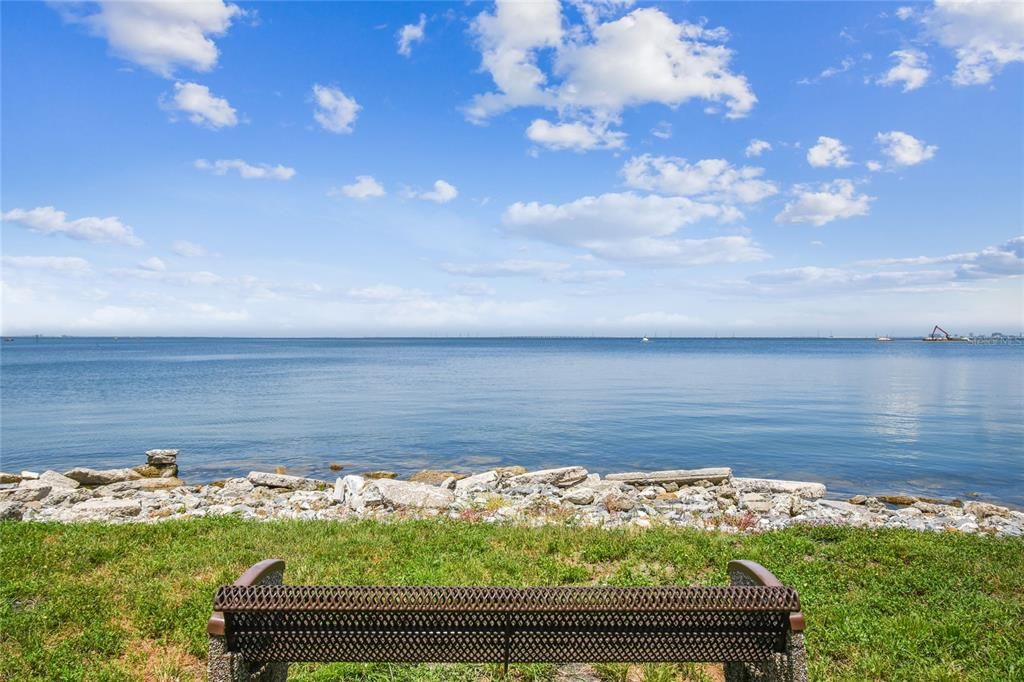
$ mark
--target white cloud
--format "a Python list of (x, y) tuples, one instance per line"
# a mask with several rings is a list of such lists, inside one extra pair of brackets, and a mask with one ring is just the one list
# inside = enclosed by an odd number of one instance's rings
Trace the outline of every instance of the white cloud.
[(161, 259), (157, 257), (150, 257), (139, 264), (139, 268), (146, 270), (157, 272), (161, 272), (167, 269), (165, 262)]
[(806, 157), (809, 164), (814, 167), (846, 167), (852, 165), (847, 156), (848, 148), (838, 139), (826, 136), (819, 136), (816, 144), (808, 150)]
[(464, 265), (448, 263), (442, 263), (441, 268), (448, 273), (474, 277), (514, 277), (547, 276), (557, 272), (561, 272), (571, 269), (571, 264), (557, 261), (527, 260), (510, 259), (496, 262)]
[(296, 175), (295, 169), (281, 165), (271, 166), (270, 164), (262, 163), (252, 165), (240, 159), (229, 159), (210, 162), (204, 159), (199, 159), (194, 162), (196, 169), (207, 170), (216, 175), (226, 175), (229, 170), (236, 170), (242, 179), (262, 179), (289, 180)]
[(622, 324), (633, 326), (639, 326), (646, 329), (654, 327), (661, 328), (668, 326), (705, 327), (707, 323), (698, 318), (683, 314), (660, 311), (651, 311), (624, 316)]
[(176, 82), (174, 86), (175, 91), (172, 97), (163, 96), (159, 102), (165, 110), (182, 112), (188, 115), (189, 120), (194, 124), (216, 129), (235, 126), (238, 122), (236, 111), (226, 99), (218, 97), (212, 94), (207, 86), (194, 83)]
[(386, 192), (382, 184), (375, 180), (372, 176), (366, 175), (361, 175), (356, 177), (355, 182), (330, 191), (328, 195), (335, 196), (340, 194), (350, 198), (359, 199), (365, 199), (385, 196)]
[(700, 197), (705, 200), (733, 203), (756, 203), (779, 192), (774, 183), (760, 179), (765, 169), (747, 166), (736, 168), (723, 159), (704, 159), (690, 165), (685, 159), (674, 157), (660, 157), (647, 154), (629, 159), (621, 170), (627, 186), (671, 195)]
[(88, 14), (78, 12), (83, 5), (60, 5), (58, 9), (66, 19), (83, 24), (96, 34), (106, 39), (113, 53), (168, 78), (172, 77), (174, 70), (180, 66), (200, 71), (208, 71), (215, 66), (219, 55), (218, 49), (211, 37), (224, 36), (235, 18), (246, 13), (237, 6), (217, 0), (191, 0), (187, 2), (171, 2), (156, 0), (134, 0), (130, 2), (103, 0), (97, 3), (98, 12)]
[(775, 218), (775, 223), (809, 223), (816, 226), (821, 226), (838, 219), (867, 215), (872, 197), (862, 193), (858, 194), (853, 183), (845, 179), (838, 179), (829, 183), (814, 186), (799, 184), (793, 187), (794, 200), (787, 202), (783, 210)]
[(981, 279), (1011, 276), (1017, 277), (1024, 276), (1024, 236), (1017, 236), (1000, 245), (986, 248), (972, 257), (969, 262), (959, 267), (956, 271), (956, 276), (961, 279)]
[(870, 171), (875, 172), (881, 171), (883, 167), (881, 163), (875, 160), (870, 160), (865, 163), (866, 168)]
[(215, 273), (207, 271), (168, 271), (164, 269), (146, 267), (145, 263), (136, 268), (115, 268), (108, 271), (110, 275), (163, 283), (179, 286), (208, 287), (221, 286), (225, 281), (223, 277)]
[(497, 292), (494, 288), (487, 284), (482, 282), (468, 282), (457, 285), (456, 290), (459, 295), (472, 297), (483, 296), (494, 296)]
[(374, 304), (406, 301), (426, 297), (426, 293), (419, 290), (412, 290), (392, 285), (379, 284), (366, 287), (349, 289), (346, 293), (347, 297), (357, 302)]
[(840, 65), (828, 67), (821, 71), (818, 76), (812, 78), (806, 77), (800, 79), (796, 82), (801, 85), (809, 85), (817, 83), (825, 79), (831, 78), (848, 71), (856, 64), (857, 60), (852, 57), (846, 57), (841, 60)]
[(905, 21), (913, 17), (915, 13), (914, 8), (907, 6), (900, 6), (895, 12), (895, 14), (900, 20)]
[(425, 34), (426, 16), (421, 13), (417, 24), (408, 24), (403, 26), (399, 31), (397, 35), (398, 45), (398, 54), (408, 57), (411, 56), (412, 49), (412, 45), (423, 41)]
[(927, 32), (943, 46), (954, 50), (958, 62), (952, 80), (956, 86), (986, 84), (1007, 64), (1024, 61), (1024, 3), (1014, 1), (1004, 2), (981, 0), (936, 0), (934, 8), (920, 16)]
[(458, 196), (458, 191), (455, 186), (442, 179), (440, 179), (434, 182), (432, 190), (426, 191), (408, 191), (407, 196), (418, 199), (430, 201), (441, 204), (450, 202)]
[(922, 87), (927, 81), (930, 75), (927, 56), (923, 51), (915, 49), (896, 50), (889, 55), (897, 62), (894, 66), (875, 82), (881, 85), (890, 86), (903, 84), (903, 92), (908, 92)]
[(358, 113), (362, 108), (355, 99), (345, 95), (339, 88), (315, 84), (312, 89), (315, 103), (314, 116), (315, 121), (324, 129), (330, 132), (342, 134), (351, 133)]
[[(559, 1), (520, 2), (499, 0), (493, 12), (481, 12), (472, 23), (484, 70), (491, 74), (496, 90), (475, 96), (464, 112), (471, 122), (480, 123), (511, 108), (535, 106), (556, 109), (565, 124), (578, 122), (605, 131), (609, 124), (617, 124), (623, 108), (657, 102), (674, 108), (692, 99), (701, 99), (724, 106), (730, 119), (747, 115), (757, 100), (744, 76), (733, 73), (728, 66), (733, 52), (718, 43), (728, 38), (728, 31), (687, 23), (678, 23), (656, 8), (640, 8), (621, 18), (601, 23), (601, 18), (627, 3), (582, 4), (586, 25), (571, 25), (565, 31)], [(540, 55), (546, 51), (551, 65), (550, 74), (541, 66)]]
[(18, 208), (7, 211), (2, 216), (4, 220), (19, 223), (37, 232), (48, 234), (62, 234), (70, 238), (93, 242), (115, 242), (137, 247), (143, 244), (142, 240), (135, 236), (131, 227), (122, 223), (118, 217), (87, 217), (68, 221), (65, 213), (49, 206), (26, 210)]
[(527, 138), (552, 150), (564, 150), (585, 151), (595, 149), (619, 149), (624, 147), (627, 135), (623, 132), (609, 131), (606, 125), (596, 124), (590, 126), (580, 122), (555, 124), (543, 119), (535, 119), (526, 131)]
[(745, 150), (745, 156), (750, 157), (756, 157), (761, 156), (763, 152), (772, 150), (772, 145), (766, 141), (758, 139), (752, 139)]
[(209, 255), (209, 251), (204, 246), (185, 240), (176, 240), (172, 245), (172, 251), (178, 255), (184, 257), (201, 257)]
[(678, 229), (705, 219), (730, 217), (729, 208), (695, 201), (685, 197), (642, 196), (631, 192), (584, 197), (562, 205), (518, 202), (509, 206), (503, 214), (503, 222), (509, 232), (550, 242), (558, 245), (585, 248), (594, 255), (608, 260), (639, 261), (654, 265), (675, 266), (759, 260), (767, 257), (753, 241), (746, 237), (726, 237), (698, 240), (683, 240), (671, 238)]
[(652, 135), (660, 139), (670, 139), (672, 136), (672, 127), (671, 123), (665, 121), (661, 121), (650, 131)]
[(876, 140), (882, 147), (882, 153), (890, 158), (891, 162), (896, 166), (912, 166), (933, 158), (938, 147), (934, 145), (929, 145), (918, 139), (906, 133), (898, 131), (885, 132), (876, 134)]
[(88, 261), (79, 257), (41, 256), (2, 256), (2, 263), (7, 267), (22, 269), (41, 270), (53, 271), (73, 275), (83, 275), (91, 272), (91, 267)]

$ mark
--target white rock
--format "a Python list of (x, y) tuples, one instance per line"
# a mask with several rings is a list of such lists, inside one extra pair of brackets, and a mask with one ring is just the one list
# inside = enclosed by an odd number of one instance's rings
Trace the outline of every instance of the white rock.
[(771, 497), (762, 493), (754, 492), (750, 493), (745, 493), (740, 496), (740, 508), (759, 513), (765, 513), (772, 509), (773, 503)]
[(220, 495), (225, 497), (247, 495), (253, 491), (255, 487), (251, 481), (246, 478), (233, 478), (226, 481), (220, 491)]
[(732, 472), (730, 468), (718, 467), (687, 470), (669, 470), (650, 472), (640, 472), (616, 473), (607, 475), (605, 479), (611, 481), (618, 481), (639, 487), (669, 483), (683, 485), (705, 480), (715, 483), (721, 483), (731, 478)]
[(50, 494), (52, 487), (48, 484), (40, 482), (35, 479), (22, 480), (17, 488), (11, 488), (0, 490), (0, 500), (19, 502), (31, 502), (43, 499)]
[(294, 490), (320, 490), (327, 489), (330, 484), (324, 481), (289, 475), (253, 471), (248, 474), (247, 478), (253, 485), (276, 488), (282, 488)]
[(507, 487), (513, 487), (527, 485), (553, 485), (557, 487), (567, 488), (583, 482), (588, 477), (588, 472), (585, 468), (578, 466), (566, 467), (536, 471), (514, 476), (504, 481), (503, 485)]
[(455, 482), (454, 487), (456, 493), (461, 494), (465, 494), (491, 490), (497, 483), (499, 479), (498, 473), (493, 470), (485, 472), (464, 478)]
[(965, 513), (973, 515), (979, 519), (994, 516), (1010, 516), (1010, 511), (1008, 508), (988, 503), (973, 501), (968, 501), (962, 506)]
[(371, 482), (368, 487), (377, 491), (382, 499), (385, 505), (399, 509), (446, 509), (454, 500), (454, 494), (450, 491), (428, 484), (386, 479), (381, 479)]
[(797, 495), (809, 499), (823, 498), (827, 491), (825, 485), (820, 483), (769, 479), (747, 478), (733, 478), (732, 482), (735, 487), (743, 492), (785, 493)]
[(20, 473), (20, 478), (25, 479), (34, 480), (39, 478), (41, 475), (37, 472), (25, 470)]
[(55, 488), (63, 488), (74, 489), (80, 486), (79, 482), (55, 471), (49, 470), (40, 475), (38, 481), (49, 484)]
[(175, 464), (179, 451), (176, 449), (151, 449), (146, 452), (147, 462), (152, 465), (166, 465)]
[(97, 470), (81, 467), (77, 467), (63, 474), (83, 485), (105, 485), (125, 481), (142, 479), (142, 475), (131, 469), (125, 468), (119, 469)]

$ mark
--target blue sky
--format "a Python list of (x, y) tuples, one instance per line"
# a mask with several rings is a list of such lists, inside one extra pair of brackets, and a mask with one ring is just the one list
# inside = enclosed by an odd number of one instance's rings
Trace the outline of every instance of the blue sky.
[(1021, 331), (1024, 318), (1024, 5), (1013, 3), (631, 3), (627, 2), (433, 3), (228, 3), (208, 0), (182, 3), (2, 3), (2, 269), (4, 333), (272, 335), (563, 334), (651, 335), (925, 334), (936, 322), (956, 332)]

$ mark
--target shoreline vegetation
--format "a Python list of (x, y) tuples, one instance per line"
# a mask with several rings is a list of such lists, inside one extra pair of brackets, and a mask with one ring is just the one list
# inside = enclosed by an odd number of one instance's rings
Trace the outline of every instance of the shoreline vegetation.
[(74, 523), (85, 521), (150, 523), (167, 520), (228, 516), (257, 520), (294, 519), (315, 520), (398, 519), (446, 517), (455, 520), (530, 526), (555, 525), (610, 528), (680, 527), (738, 533), (764, 532), (794, 526), (844, 526), (1024, 537), (1024, 512), (981, 501), (939, 500), (907, 495), (872, 496), (857, 495), (845, 501), (826, 498), (826, 488), (822, 483), (738, 477), (728, 467), (609, 474), (602, 478), (577, 465), (529, 472), (523, 467), (502, 467), (475, 474), (425, 470), (401, 481), (393, 471), (343, 475), (333, 482), (278, 473), (259, 472), (206, 484), (190, 485), (178, 477), (177, 449), (149, 449), (146, 463), (133, 468), (102, 470), (77, 467), (62, 474), (55, 471), (0, 474), (0, 520)]
[[(440, 519), (384, 523), (370, 520), (257, 522), (229, 516), (145, 524), (0, 522), (0, 679), (178, 680), (205, 679), (206, 627), (216, 586), (234, 581), (251, 563), (274, 556), (287, 560), (286, 581), (291, 584), (468, 585), (724, 585), (726, 562), (737, 557), (758, 561), (799, 592), (805, 617), (811, 680), (1020, 680), (1024, 674), (1024, 539), (886, 529), (870, 530), (836, 526), (796, 527), (754, 534), (732, 534), (665, 527), (608, 529), (473, 523)], [(713, 682), (722, 679), (719, 666), (513, 666), (508, 681)], [(413, 666), (344, 664), (292, 666), (292, 680), (481, 681), (503, 679), (495, 666)]]

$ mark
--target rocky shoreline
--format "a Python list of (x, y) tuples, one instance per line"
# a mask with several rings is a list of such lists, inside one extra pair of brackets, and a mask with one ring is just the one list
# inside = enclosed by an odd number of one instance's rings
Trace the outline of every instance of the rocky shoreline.
[(333, 482), (278, 473), (252, 472), (247, 476), (193, 486), (178, 478), (177, 449), (147, 450), (147, 463), (131, 469), (96, 470), (78, 467), (66, 472), (0, 474), (0, 520), (75, 522), (157, 522), (162, 520), (230, 515), (248, 519), (404, 519), (442, 516), (470, 521), (532, 525), (557, 524), (609, 527), (673, 526), (739, 532), (772, 530), (798, 524), (886, 528), (1024, 536), (1024, 512), (980, 501), (943, 501), (904, 495), (871, 497), (860, 494), (846, 501), (826, 499), (826, 487), (821, 483), (736, 477), (728, 467), (612, 474), (602, 477), (577, 465), (531, 472), (521, 467), (503, 467), (472, 475), (428, 470), (401, 481), (391, 471), (344, 475)]

